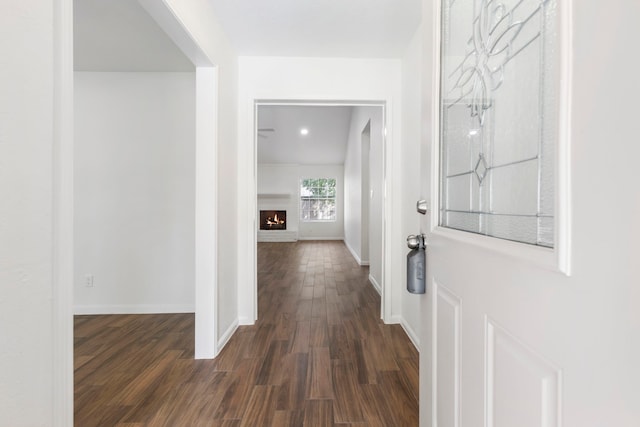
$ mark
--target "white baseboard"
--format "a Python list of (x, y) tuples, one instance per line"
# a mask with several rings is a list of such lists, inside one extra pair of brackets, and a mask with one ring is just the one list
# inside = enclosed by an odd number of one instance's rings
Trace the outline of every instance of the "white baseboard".
[(74, 306), (74, 315), (98, 315), (121, 314), (165, 314), (188, 313), (195, 313), (195, 305), (184, 305), (160, 304), (156, 305), (152, 304), (148, 305), (144, 304), (145, 305), (78, 305)]
[(360, 266), (361, 260), (359, 256), (355, 251), (349, 244), (346, 240), (343, 240), (345, 245), (353, 257)]
[(352, 247), (349, 245), (347, 241), (343, 239), (345, 245), (350, 252), (353, 257), (360, 266), (369, 266), (369, 261), (367, 260), (362, 260)]
[(388, 319), (384, 319), (385, 324), (400, 324), (403, 329), (418, 352), (420, 352), (420, 341), (417, 333), (411, 327), (401, 315), (395, 314), (397, 315), (393, 315)]
[(418, 352), (420, 352), (420, 341), (418, 335), (402, 317), (400, 323), (400, 324)]
[(397, 315), (392, 315), (389, 319), (385, 319), (385, 324), (402, 324), (402, 320), (403, 320), (401, 316), (396, 314)]
[(239, 325), (239, 321), (237, 318), (222, 335), (219, 339), (217, 345), (217, 349), (216, 354), (219, 354), (220, 352), (228, 342), (229, 340), (233, 335), (237, 329)]
[(238, 325), (241, 325), (246, 326), (253, 325), (255, 324), (255, 320), (248, 318), (250, 317), (244, 317), (242, 316), (238, 318)]
[(380, 296), (382, 293), (382, 291), (381, 286), (370, 273), (369, 276), (369, 280), (374, 288)]
[(344, 238), (342, 237), (302, 237), (298, 236), (298, 240), (303, 241), (337, 241), (344, 240)]
[(298, 232), (294, 230), (295, 231), (279, 230), (273, 230), (269, 231), (257, 231), (257, 242), (296, 242), (298, 239)]

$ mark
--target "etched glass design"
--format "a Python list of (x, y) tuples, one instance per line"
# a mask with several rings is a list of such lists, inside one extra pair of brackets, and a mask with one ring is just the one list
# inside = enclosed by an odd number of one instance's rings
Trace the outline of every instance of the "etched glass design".
[(541, 246), (554, 247), (554, 152), (557, 137), (558, 49), (556, 0), (443, 0), (442, 16), (440, 128), (440, 226)]

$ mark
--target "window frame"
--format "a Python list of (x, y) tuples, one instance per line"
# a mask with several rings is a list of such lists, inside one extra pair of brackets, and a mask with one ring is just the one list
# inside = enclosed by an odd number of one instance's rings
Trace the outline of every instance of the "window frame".
[[(337, 179), (334, 177), (313, 177), (315, 178), (306, 177), (304, 178), (300, 178), (298, 189), (299, 209), (299, 221), (307, 223), (328, 223), (337, 222), (338, 216), (338, 204), (337, 183)], [(304, 218), (304, 212), (320, 212), (319, 210), (311, 209), (304, 210), (303, 206), (304, 202), (309, 200), (328, 201), (333, 201), (333, 218), (325, 219), (320, 219)], [(304, 196), (302, 194), (304, 182), (311, 180), (315, 181), (324, 180), (329, 182), (333, 181), (333, 196), (328, 195), (320, 197)], [(319, 189), (323, 187), (315, 186), (305, 186), (305, 188), (315, 188)], [(330, 189), (332, 188), (328, 187), (326, 188)]]
[[(435, 242), (439, 238), (478, 247), (513, 257), (521, 261), (568, 276), (572, 275), (572, 193), (571, 176), (572, 164), (571, 160), (572, 138), (571, 126), (573, 66), (572, 53), (572, 20), (573, 10), (572, 1), (558, 3), (560, 61), (558, 75), (559, 80), (558, 97), (558, 116), (557, 143), (554, 160), (556, 174), (554, 191), (555, 207), (554, 229), (555, 235), (553, 248), (527, 244), (444, 227), (440, 226), (440, 143), (431, 144), (430, 177), (430, 213), (429, 223), (430, 235)], [(440, 3), (436, 1), (432, 48), (434, 53), (433, 76), (431, 83), (433, 96), (430, 103), (432, 128), (430, 134), (432, 141), (439, 141), (441, 129), (440, 120), (441, 37), (442, 8)]]

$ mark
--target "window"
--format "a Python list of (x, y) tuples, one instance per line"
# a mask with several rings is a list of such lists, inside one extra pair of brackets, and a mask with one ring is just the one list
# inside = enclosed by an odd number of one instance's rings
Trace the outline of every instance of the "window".
[(441, 130), (440, 151), (440, 226), (551, 248), (554, 247), (554, 214), (555, 160), (558, 110), (559, 30), (555, 22), (559, 0), (524, 0), (495, 2), (484, 0), (473, 2), (443, 2), (440, 121)]
[(336, 180), (328, 178), (321, 178), (317, 179), (301, 179), (300, 198), (301, 205), (300, 214), (301, 220), (306, 222), (319, 221), (336, 221)]

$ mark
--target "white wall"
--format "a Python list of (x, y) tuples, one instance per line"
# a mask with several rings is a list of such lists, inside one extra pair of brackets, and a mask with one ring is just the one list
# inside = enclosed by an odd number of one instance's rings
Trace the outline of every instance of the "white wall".
[[(197, 41), (198, 46), (217, 69), (217, 98), (215, 102), (219, 106), (217, 117), (203, 118), (216, 123), (217, 173), (216, 177), (218, 217), (225, 217), (225, 223), (219, 221), (215, 231), (217, 238), (217, 258), (215, 262), (214, 279), (207, 277), (207, 281), (215, 280), (216, 293), (213, 297), (215, 306), (216, 331), (219, 338), (218, 347), (226, 342), (238, 324), (237, 297), (238, 270), (243, 270), (238, 265), (238, 239), (237, 230), (241, 223), (238, 221), (237, 202), (237, 157), (238, 69), (237, 54), (225, 34), (218, 20), (213, 7), (208, 0), (165, 0), (168, 6), (189, 33), (190, 42)], [(202, 296), (208, 300), (212, 296), (207, 293)], [(208, 174), (208, 170), (203, 170), (203, 174)], [(154, 0), (145, 0), (146, 4)]]
[[(72, 296), (66, 294), (67, 285), (57, 281), (67, 274), (56, 267), (67, 269), (71, 257), (65, 244), (58, 244), (65, 236), (54, 235), (54, 231), (63, 231), (62, 222), (71, 229), (70, 188), (52, 187), (60, 184), (60, 176), (64, 175), (65, 184), (71, 173), (73, 159), (67, 121), (61, 120), (60, 103), (68, 109), (67, 101), (60, 99), (68, 94), (59, 82), (71, 80), (72, 36), (72, 1), (66, 0), (53, 2), (41, 0), (7, 0), (3, 4), (0, 20), (3, 36), (0, 40), (0, 188), (0, 242), (0, 344), (0, 425), (23, 426), (69, 425), (72, 406), (72, 371), (68, 370), (72, 360), (71, 312), (64, 311)], [(220, 116), (219, 136), (220, 152), (235, 160), (237, 65), (235, 56), (217, 23), (207, 0), (167, 0), (188, 30), (219, 67), (220, 103), (228, 107)], [(220, 270), (219, 310), (219, 327), (231, 326), (236, 312), (236, 246), (235, 225), (219, 235), (229, 246)], [(231, 210), (235, 204), (236, 161), (231, 161), (219, 169), (227, 178), (223, 198), (231, 199)], [(59, 324), (66, 324), (69, 329), (61, 330)]]
[[(345, 242), (358, 262), (370, 265), (370, 279), (379, 287), (382, 282), (382, 242), (383, 220), (383, 114), (382, 107), (354, 107), (353, 111), (345, 161)], [(363, 195), (362, 186), (362, 132), (370, 122), (369, 185), (369, 190)], [(362, 206), (363, 198), (369, 198), (369, 217), (368, 226), (365, 232), (368, 236), (369, 246), (366, 251), (361, 244), (363, 240), (362, 220)], [(363, 258), (364, 252), (368, 252), (368, 258)]]
[[(562, 369), (562, 423), (568, 426), (594, 427), (605, 425), (635, 427), (640, 417), (640, 370), (637, 363), (640, 359), (638, 302), (640, 298), (640, 267), (636, 257), (640, 250), (640, 198), (636, 187), (640, 179), (637, 163), (640, 153), (638, 138), (637, 101), (640, 96), (640, 85), (636, 71), (640, 65), (638, 56), (630, 52), (630, 41), (640, 39), (640, 27), (636, 24), (640, 3), (621, 0), (607, 1), (607, 13), (587, 2), (571, 2), (573, 8), (572, 31), (573, 41), (571, 62), (573, 71), (570, 124), (572, 205), (572, 275), (568, 278), (550, 271), (539, 288), (533, 283), (510, 283), (505, 289), (505, 298), (512, 298), (510, 287), (527, 290), (527, 297), (512, 307), (514, 324), (527, 325), (527, 311), (543, 312), (548, 332), (535, 340), (560, 350), (545, 355)], [(434, 2), (424, 0), (423, 5), (424, 50), (423, 67), (423, 130), (422, 149), (427, 154), (431, 152), (432, 136), (432, 75), (436, 61), (433, 52), (433, 34), (430, 26), (434, 21)], [(519, 264), (494, 262), (486, 266), (487, 278), (480, 277), (477, 286), (499, 274), (502, 278), (517, 277)], [(428, 378), (421, 374), (421, 426), (431, 425), (428, 416), (431, 398), (427, 386)], [(430, 307), (422, 303), (422, 346), (428, 346)], [(430, 363), (428, 350), (421, 354), (421, 366)], [(426, 182), (421, 197), (428, 198), (430, 184)], [(495, 295), (495, 305), (503, 302), (501, 295)], [(589, 313), (577, 316), (573, 313)]]
[(53, 217), (52, 208), (53, 186), (53, 133), (54, 71), (53, 18), (53, 2), (38, 0), (11, 0), (3, 3), (0, 15), (0, 27), (3, 35), (0, 40), (0, 195), (0, 296), (0, 425), (15, 426), (46, 426), (52, 424), (54, 395), (53, 380), (54, 343), (52, 338), (53, 290)]
[[(195, 74), (187, 72), (173, 73), (145, 72), (123, 73), (75, 72), (75, 312), (81, 314), (167, 312), (194, 312), (195, 186)], [(85, 287), (85, 275), (94, 275), (94, 287)]]
[[(342, 240), (344, 233), (344, 208), (343, 181), (344, 169), (342, 165), (297, 165), (275, 164), (259, 164), (257, 184), (258, 200), (257, 207), (259, 216), (259, 210), (269, 210), (274, 209), (287, 210), (287, 231), (296, 231), (299, 240)], [(336, 178), (336, 222), (301, 222), (299, 210), (300, 204), (299, 198), (300, 180), (306, 178)], [(287, 197), (283, 197), (286, 193)]]
[[(416, 202), (420, 199), (421, 189), (420, 169), (422, 164), (420, 160), (421, 118), (421, 64), (423, 52), (422, 33), (420, 28), (414, 36), (403, 58), (402, 80), (403, 98), (403, 113), (402, 124), (403, 128), (402, 149), (402, 163), (404, 167), (401, 170), (402, 194), (402, 236), (420, 233), (420, 215), (416, 210)], [(420, 345), (420, 304), (421, 296), (412, 294), (405, 290), (402, 294), (402, 324), (416, 346)], [(409, 252), (405, 242), (397, 242), (398, 252)], [(406, 283), (406, 268), (402, 270), (403, 283)]]
[[(387, 163), (385, 167), (388, 174), (400, 168), (400, 158), (394, 151), (393, 142), (400, 139), (401, 96), (400, 61), (395, 59), (300, 58), (256, 57), (239, 57), (238, 152), (238, 194), (243, 195), (238, 200), (238, 209), (240, 221), (238, 254), (246, 257), (246, 263), (255, 266), (255, 173), (256, 163), (254, 149), (253, 125), (254, 121), (254, 101), (259, 100), (290, 100), (386, 102), (387, 120)], [(399, 322), (400, 298), (402, 287), (400, 272), (403, 254), (393, 253), (388, 249), (385, 255), (390, 267), (383, 271), (388, 288), (383, 294), (384, 317), (387, 322)], [(242, 323), (253, 323), (256, 313), (255, 267), (248, 268), (244, 266), (238, 270), (239, 316)], [(398, 221), (394, 221), (397, 211), (397, 204), (394, 197), (400, 197), (399, 181), (386, 181), (387, 189), (386, 217), (388, 222), (386, 238), (391, 241), (401, 239)]]

